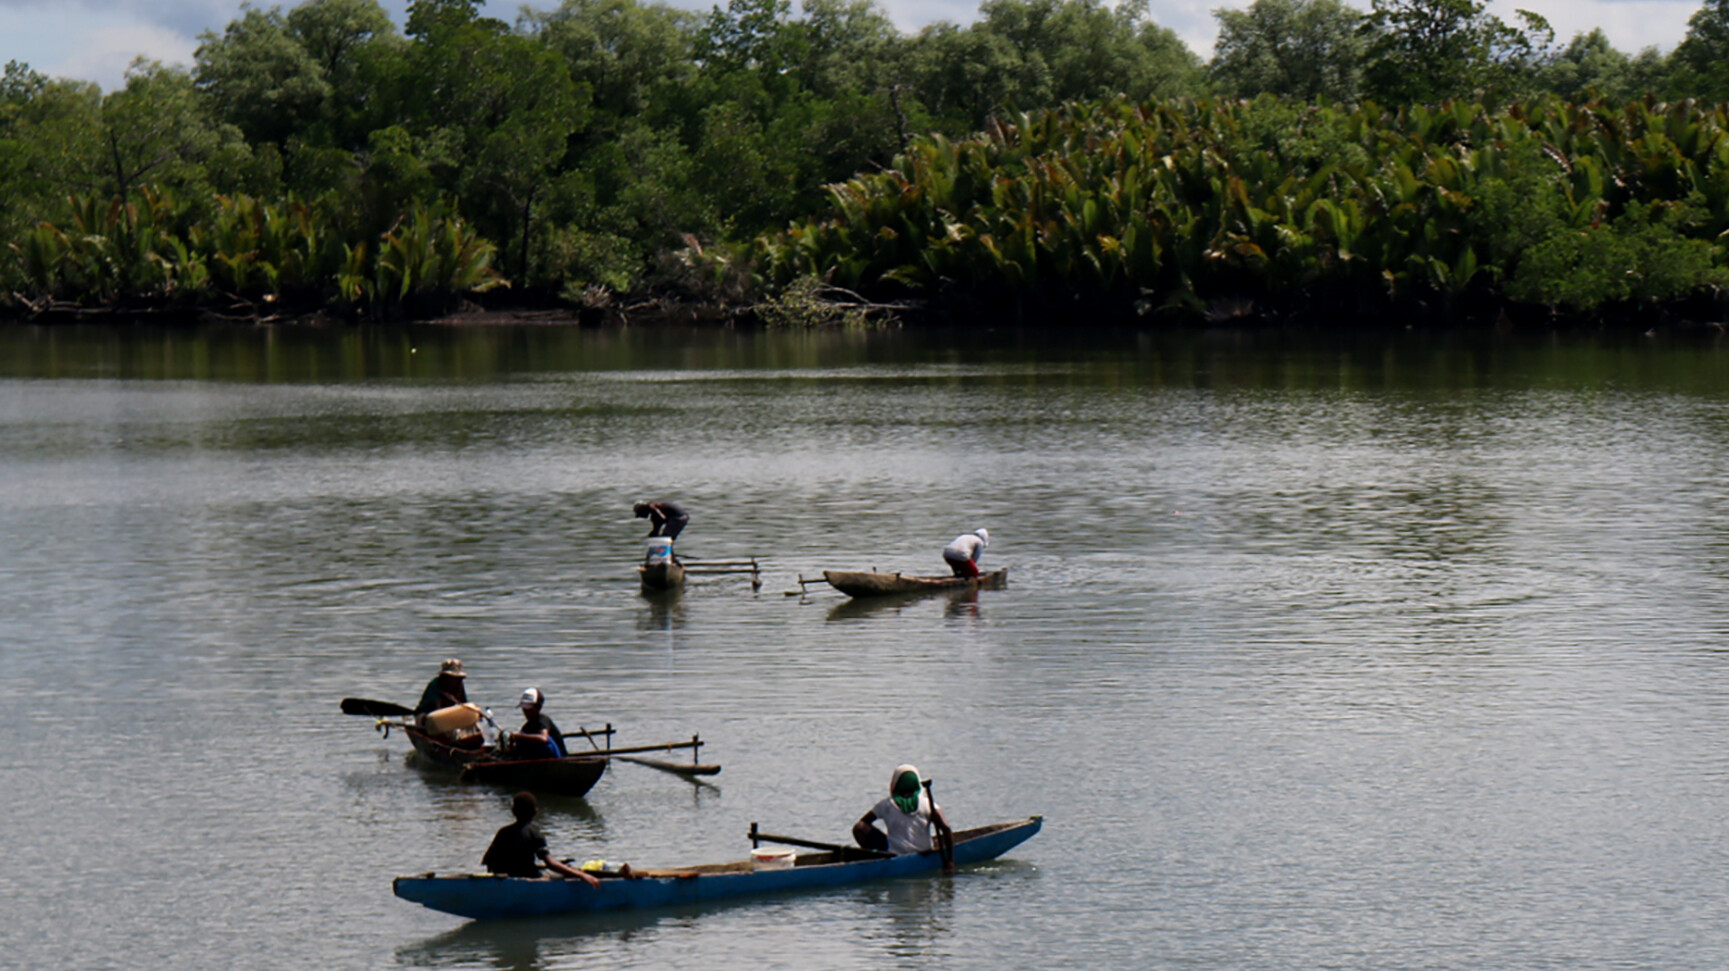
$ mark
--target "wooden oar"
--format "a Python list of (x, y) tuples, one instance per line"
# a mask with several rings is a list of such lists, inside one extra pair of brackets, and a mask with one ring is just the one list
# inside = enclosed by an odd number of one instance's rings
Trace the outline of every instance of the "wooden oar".
[[(941, 856), (944, 872), (950, 872), (954, 869), (953, 854), (952, 829), (948, 825), (944, 816), (944, 825), (939, 828), (936, 835), (938, 847)], [(939, 814), (932, 787), (932, 780), (924, 779), (923, 786), (930, 803), (933, 821)]]
[(342, 713), (350, 715), (361, 715), (373, 717), (407, 716), (414, 714), (414, 710), (395, 703), (356, 698), (345, 698), (340, 702)]
[(892, 859), (895, 854), (853, 846), (813, 841), (800, 838), (763, 833), (759, 831), (757, 822), (753, 822), (748, 833), (754, 848), (758, 842), (764, 841), (830, 851), (846, 857), (869, 859)]

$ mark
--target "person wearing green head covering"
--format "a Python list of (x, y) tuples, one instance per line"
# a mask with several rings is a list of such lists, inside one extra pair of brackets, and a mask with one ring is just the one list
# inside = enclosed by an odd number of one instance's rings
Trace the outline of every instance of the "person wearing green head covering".
[[(860, 847), (900, 855), (934, 850), (931, 831), (935, 827), (938, 839), (952, 845), (952, 831), (940, 808), (931, 799), (917, 768), (911, 765), (900, 765), (892, 772), (889, 796), (881, 800), (853, 825), (853, 836)], [(880, 830), (875, 824), (879, 821), (884, 825)]]

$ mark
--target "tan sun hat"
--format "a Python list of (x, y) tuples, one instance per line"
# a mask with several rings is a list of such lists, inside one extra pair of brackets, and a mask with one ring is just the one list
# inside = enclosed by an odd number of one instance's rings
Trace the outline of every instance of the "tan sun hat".
[(460, 659), (451, 658), (442, 662), (440, 674), (460, 678), (466, 677), (463, 667), (463, 663)]

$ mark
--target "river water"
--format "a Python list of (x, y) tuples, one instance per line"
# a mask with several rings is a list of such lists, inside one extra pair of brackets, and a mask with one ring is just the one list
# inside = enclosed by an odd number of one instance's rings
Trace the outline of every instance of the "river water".
[[(1729, 958), (1729, 345), (1711, 338), (1393, 337), (1354, 342), (1212, 334), (1072, 338), (700, 333), (504, 327), (190, 333), (72, 328), (0, 332), (0, 702), (4, 702), (0, 968), (617, 968), (1722, 969)], [(541, 823), (559, 855), (664, 866), (744, 858), (747, 827), (841, 841), (901, 761), (919, 765), (958, 827), (1043, 813), (1045, 832), (999, 861), (957, 874), (688, 910), (569, 920), (468, 923), (393, 898), (395, 874), (471, 869), (508, 812), (509, 791), (461, 785), (411, 764), (405, 739), (337, 711), (348, 695), (412, 704), (442, 658), (463, 658), (471, 697), (502, 712), (531, 684), (563, 727), (616, 725), (620, 746), (700, 737), (723, 773), (701, 784), (620, 763), (583, 799), (548, 800)], [(1009, 590), (871, 606), (796, 581), (827, 568), (941, 572), (940, 546), (979, 525), (993, 535), (984, 565), (1010, 568)], [(675, 499), (693, 514), (679, 549), (691, 560), (762, 557), (765, 583), (706, 577), (672, 600), (641, 597), (633, 576), (644, 530), (632, 502)]]

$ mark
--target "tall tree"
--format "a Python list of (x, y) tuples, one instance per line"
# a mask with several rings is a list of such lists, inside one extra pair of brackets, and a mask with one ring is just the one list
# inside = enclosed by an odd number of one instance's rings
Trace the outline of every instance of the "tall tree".
[(209, 30), (200, 35), (201, 44), (194, 53), (197, 86), (209, 95), (220, 118), (237, 126), (253, 142), (270, 142), (283, 147), (318, 117), (332, 91), (322, 69), (276, 7), (267, 12), (250, 7), (219, 36)]
[(589, 138), (608, 138), (630, 121), (659, 108), (657, 93), (688, 82), (696, 70), (694, 53), (700, 22), (695, 14), (660, 3), (635, 0), (565, 0), (554, 11), (524, 11), (534, 33), (563, 59), (578, 90), (587, 92), (594, 112)]
[(1729, 0), (1706, 0), (1689, 20), (1687, 34), (1671, 55), (1676, 69), (1674, 93), (1680, 96), (1701, 98), (1716, 101), (1729, 100)]
[(124, 197), (143, 184), (152, 183), (178, 187), (203, 186), (208, 176), (204, 165), (226, 146), (243, 156), (246, 151), (233, 128), (225, 131), (208, 115), (189, 72), (140, 59), (128, 70), (124, 87), (104, 97), (101, 110), (102, 125), (100, 147), (88, 164), (89, 187), (99, 195)]
[(374, 66), (385, 51), (395, 50), (403, 42), (389, 16), (376, 0), (306, 0), (287, 14), (285, 25), (313, 63), (329, 90), (320, 119), (327, 129), (319, 140), (348, 149), (363, 148), (372, 127), (366, 118), (369, 109), (377, 112), (377, 78)]
[(1146, 0), (1128, 0), (1110, 9), (1099, 0), (987, 0), (981, 6), (982, 20), (964, 29), (943, 22), (924, 29), (910, 47), (909, 60), (920, 99), (953, 128), (972, 129), (983, 127), (992, 115), (1047, 106), (1061, 101), (1122, 95), (1134, 100), (1199, 93), (1202, 63), (1172, 31), (1148, 20)]
[(1365, 87), (1369, 95), (1393, 103), (1434, 102), (1480, 91), (1492, 99), (1521, 93), (1550, 54), (1553, 33), (1542, 16), (1523, 10), (1517, 12), (1521, 27), (1511, 27), (1492, 14), (1481, 0), (1375, 0), (1361, 30), (1368, 42)]
[(462, 199), (464, 212), (484, 234), (510, 250), (519, 279), (533, 275), (529, 261), (540, 204), (565, 155), (569, 137), (580, 128), (582, 110), (567, 69), (555, 52), (531, 36), (513, 33), (502, 21), (478, 16), (477, 0), (419, 0), (411, 6), (408, 29), (412, 41), (394, 67), (394, 99), (406, 128), (422, 148), (418, 153), (447, 189)]
[(1270, 94), (1307, 101), (1322, 97), (1337, 102), (1356, 100), (1359, 94), (1366, 41), (1360, 30), (1364, 14), (1338, 0), (1257, 0), (1244, 10), (1220, 9), (1214, 12), (1220, 28), (1209, 75), (1223, 93), (1241, 97)]
[(1576, 35), (1569, 44), (1539, 70), (1536, 78), (1540, 88), (1576, 102), (1594, 96), (1617, 101), (1631, 100), (1662, 89), (1667, 83), (1668, 74), (1661, 57), (1652, 47), (1632, 57), (1614, 48), (1600, 28)]

